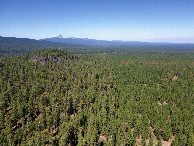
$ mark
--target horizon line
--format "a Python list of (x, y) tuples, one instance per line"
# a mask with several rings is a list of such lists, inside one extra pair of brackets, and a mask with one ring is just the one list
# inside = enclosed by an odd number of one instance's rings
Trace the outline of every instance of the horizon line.
[[(40, 40), (44, 40), (46, 41), (45, 39), (55, 38), (64, 39), (70, 38), (79, 39), (86, 39), (91, 40), (104, 41), (113, 42), (111, 41), (126, 42), (132, 42), (147, 43), (157, 43), (157, 44), (161, 43), (176, 44), (194, 44), (194, 42), (181, 42), (165, 41), (145, 41), (141, 40), (143, 41), (139, 40), (126, 40), (128, 41), (124, 40), (102, 40), (93, 38), (81, 37), (74, 37), (68, 36), (70, 37), (65, 37), (59, 38), (60, 35), (63, 36), (60, 34), (59, 36), (47, 38), (48, 37), (38, 39), (26, 37), (22, 37), (8, 36), (1, 36), (0, 34), (0, 37), (14, 38), (23, 39), (28, 39), (40, 41)], [(174, 37), (170, 38), (160, 38), (158, 39), (157, 37), (158, 40), (161, 39), (181, 39), (181, 37), (177, 38), (173, 38)], [(187, 38), (185, 37), (184, 37), (182, 38)], [(191, 37), (190, 37), (188, 38), (193, 38)]]

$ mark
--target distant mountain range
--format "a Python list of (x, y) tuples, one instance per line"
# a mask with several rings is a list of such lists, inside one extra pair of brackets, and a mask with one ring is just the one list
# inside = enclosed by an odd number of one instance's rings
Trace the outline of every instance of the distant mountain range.
[(128, 42), (117, 40), (113, 41), (99, 40), (84, 38), (76, 38), (72, 37), (68, 38), (64, 38), (60, 35), (57, 37), (50, 38), (38, 40), (25, 38), (8, 37), (4, 37), (0, 36), (0, 56), (5, 56), (5, 54), (10, 54), (8, 55), (14, 54), (29, 53), (35, 51), (33, 50), (52, 49), (60, 48), (64, 50), (79, 54), (102, 53), (106, 53), (104, 52), (111, 53), (125, 52), (136, 51), (187, 51), (194, 52), (194, 44), (188, 43), (159, 43), (137, 42)]
[(185, 44), (183, 45), (187, 44), (191, 44), (193, 45), (194, 43), (178, 43), (162, 42), (146, 42), (134, 41), (130, 41), (114, 40), (110, 41), (104, 40), (100, 40), (84, 38), (74, 38), (76, 37), (63, 38), (62, 35), (57, 36), (59, 37), (55, 37), (42, 39), (39, 40), (44, 40), (54, 42), (65, 43), (74, 44), (78, 44), (94, 46), (105, 46), (103, 47), (110, 46), (132, 46), (136, 45), (134, 46), (151, 45), (156, 45), (160, 44), (165, 45), (163, 44), (167, 45), (171, 44), (176, 45), (176, 44), (178, 45)]
[(66, 43), (75, 44), (91, 45), (94, 46), (122, 46), (135, 45), (142, 44), (140, 45), (145, 44), (151, 44), (147, 42), (130, 41), (112, 40), (114, 41), (100, 40), (93, 39), (83, 38), (74, 38), (76, 37), (63, 38), (62, 35), (57, 36), (59, 37), (55, 37), (42, 39), (40, 40), (44, 40), (54, 42)]

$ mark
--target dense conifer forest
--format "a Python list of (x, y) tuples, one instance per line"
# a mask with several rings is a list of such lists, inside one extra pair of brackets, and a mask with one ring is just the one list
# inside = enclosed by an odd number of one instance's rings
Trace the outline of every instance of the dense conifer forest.
[(0, 141), (1, 145), (151, 145), (163, 145), (167, 144), (176, 146), (181, 145), (194, 145), (194, 125), (193, 108), (194, 100), (193, 73), (194, 54), (191, 52), (187, 53), (167, 52), (142, 52), (132, 51), (127, 53), (103, 54), (74, 54), (58, 49), (52, 50), (38, 50), (28, 54), (15, 55), (1, 58), (0, 63)]

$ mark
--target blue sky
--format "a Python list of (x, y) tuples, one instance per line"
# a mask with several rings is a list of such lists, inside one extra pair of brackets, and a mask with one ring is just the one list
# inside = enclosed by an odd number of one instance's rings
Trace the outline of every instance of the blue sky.
[(89, 38), (111, 40), (143, 41), (159, 41), (182, 42), (194, 42), (194, 0), (0, 0), (0, 36), (4, 36), (25, 37), (37, 39), (56, 36), (60, 34), (64, 37), (74, 37)]

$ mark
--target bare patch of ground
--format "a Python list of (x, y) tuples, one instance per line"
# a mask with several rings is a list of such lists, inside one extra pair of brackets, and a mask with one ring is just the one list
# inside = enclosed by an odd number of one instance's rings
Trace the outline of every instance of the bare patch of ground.
[(152, 138), (153, 138), (153, 142), (154, 146), (156, 146), (158, 143), (157, 137), (154, 135), (154, 129), (150, 126)]
[(131, 128), (131, 131), (133, 135), (134, 129), (135, 128)]
[(175, 138), (174, 134), (171, 138), (172, 139), (169, 139), (168, 141), (164, 141), (162, 138), (162, 146), (171, 146), (171, 145)]
[(178, 79), (178, 75), (176, 75), (171, 79), (174, 81)]
[(142, 139), (141, 136), (142, 138), (141, 133), (136, 139), (136, 145), (138, 146), (142, 146), (142, 142), (141, 144)]
[(168, 123), (170, 119), (170, 115), (169, 115), (166, 121), (166, 123)]
[(144, 82), (143, 86), (146, 87), (150, 84), (145, 84)]
[[(145, 141), (147, 146), (148, 145), (149, 145), (150, 140), (152, 139), (153, 141), (153, 146), (157, 146), (157, 145), (159, 141), (158, 142), (157, 138), (154, 133), (154, 128), (150, 126), (151, 135), (148, 139), (147, 137)], [(175, 135), (172, 135), (170, 139), (168, 141), (164, 141), (162, 138), (162, 142), (161, 140), (162, 143), (162, 146), (171, 146), (171, 145), (175, 138)], [(141, 133), (140, 135), (136, 137), (136, 145), (138, 146), (142, 146), (142, 138)], [(134, 129), (135, 128), (131, 128), (131, 131), (133, 135)], [(169, 114), (167, 121), (168, 119), (169, 121), (170, 116)]]
[(99, 142), (106, 142), (107, 138), (105, 137), (107, 136), (101, 135), (99, 137)]
[[(162, 146), (171, 146), (171, 145), (175, 138), (175, 135), (174, 135), (170, 137), (172, 138), (167, 141), (164, 141), (162, 138)], [(154, 135), (154, 130), (150, 125), (151, 135), (151, 136), (153, 140), (153, 145), (156, 146), (158, 143), (157, 137)], [(149, 142), (151, 138), (147, 138), (149, 139), (146, 139), (146, 145), (149, 145)]]
[(165, 101), (163, 103), (160, 101), (158, 101), (158, 105), (160, 106), (165, 105), (169, 104), (167, 103), (169, 102)]

